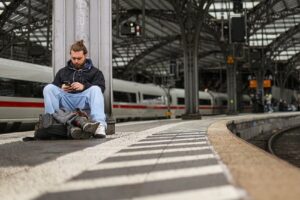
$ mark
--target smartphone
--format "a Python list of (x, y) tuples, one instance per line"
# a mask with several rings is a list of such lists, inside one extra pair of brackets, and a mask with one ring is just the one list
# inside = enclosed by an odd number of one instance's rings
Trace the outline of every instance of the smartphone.
[(63, 85), (64, 84), (67, 86), (71, 86), (72, 83), (69, 81), (63, 81)]

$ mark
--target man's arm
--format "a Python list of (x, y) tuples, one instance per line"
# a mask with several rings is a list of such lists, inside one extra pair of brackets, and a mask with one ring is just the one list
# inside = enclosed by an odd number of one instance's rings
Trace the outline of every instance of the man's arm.
[(96, 69), (95, 71), (95, 75), (94, 75), (92, 80), (90, 81), (92, 82), (88, 82), (84, 83), (84, 89), (87, 89), (92, 86), (95, 85), (100, 87), (102, 91), (103, 94), (105, 90), (105, 80), (103, 74), (100, 70)]
[(52, 83), (53, 84), (61, 88), (62, 86), (62, 82), (60, 74), (61, 74), (61, 70), (59, 70), (55, 76), (54, 79)]
[(55, 76), (54, 81), (51, 83), (59, 87), (65, 91), (66, 92), (70, 92), (74, 91), (74, 88), (72, 88), (71, 83), (63, 82), (61, 77), (62, 75), (62, 70), (63, 69), (59, 70)]

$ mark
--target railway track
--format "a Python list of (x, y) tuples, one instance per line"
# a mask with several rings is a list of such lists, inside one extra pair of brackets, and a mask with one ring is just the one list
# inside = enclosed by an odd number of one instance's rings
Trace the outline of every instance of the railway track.
[(271, 136), (269, 140), (268, 141), (268, 148), (269, 152), (286, 161), (300, 168), (300, 127), (290, 129), (279, 132)]

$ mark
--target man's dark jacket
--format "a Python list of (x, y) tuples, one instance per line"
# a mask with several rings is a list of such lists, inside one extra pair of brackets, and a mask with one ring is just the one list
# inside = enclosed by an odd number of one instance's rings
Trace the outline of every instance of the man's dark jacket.
[(105, 80), (102, 72), (98, 69), (94, 67), (91, 60), (87, 58), (83, 68), (78, 70), (74, 67), (70, 59), (69, 61), (68, 61), (66, 66), (58, 71), (54, 79), (53, 84), (61, 88), (62, 84), (66, 82), (70, 82), (71, 83), (75, 82), (79, 82), (83, 84), (84, 86), (84, 90), (85, 90), (94, 85), (99, 86), (101, 89), (103, 93), (105, 89)]

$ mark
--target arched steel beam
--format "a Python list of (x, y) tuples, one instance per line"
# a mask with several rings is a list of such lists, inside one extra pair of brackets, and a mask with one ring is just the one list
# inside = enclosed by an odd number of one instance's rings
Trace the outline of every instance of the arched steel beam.
[[(198, 55), (198, 58), (199, 60), (204, 58), (213, 54), (219, 53), (223, 53), (222, 52), (217, 50), (213, 50), (211, 51), (203, 52)], [(156, 58), (155, 61), (149, 62), (145, 64), (147, 65), (153, 65), (157, 63), (160, 63), (170, 60), (170, 57), (162, 56), (164, 57)], [(181, 52), (175, 52), (177, 53), (173, 53), (172, 56), (175, 57), (183, 56)], [(201, 63), (201, 61), (198, 62)]]
[(175, 35), (177, 36), (172, 36), (164, 39), (159, 43), (146, 50), (137, 56), (132, 60), (128, 62), (127, 68), (133, 67), (134, 66), (146, 56), (150, 54), (150, 53), (155, 51), (163, 46), (164, 46), (177, 40), (180, 40), (181, 36), (179, 35)]
[(0, 17), (0, 27), (3, 27), (6, 21), (11, 15), (20, 5), (21, 4), (25, 1), (23, 0), (13, 0), (4, 10), (1, 14)]
[(299, 62), (300, 60), (300, 52), (297, 53), (290, 58), (287, 63), (287, 65), (293, 66), (294, 68), (295, 63)]
[(203, 52), (198, 55), (198, 58), (199, 60), (211, 55), (214, 54), (222, 53), (222, 51), (218, 50), (210, 50), (212, 51)]
[(270, 9), (271, 8), (279, 2), (283, 0), (264, 0), (258, 4), (252, 9), (248, 12), (247, 16), (249, 23), (253, 24), (259, 20), (261, 20), (264, 14), (266, 14)]
[[(35, 30), (37, 29), (47, 27), (45, 26), (50, 25), (52, 24), (52, 20), (48, 21), (48, 20), (46, 17), (45, 19), (41, 19), (35, 20), (30, 23), (30, 27), (32, 28), (29, 28)], [(9, 30), (5, 31), (5, 33), (14, 32), (18, 31), (19, 32), (23, 32), (25, 31), (23, 30), (28, 28), (28, 24), (21, 24), (19, 25), (18, 25)]]
[[(172, 10), (164, 10), (150, 9), (146, 9), (145, 12), (146, 16), (151, 17), (157, 18), (168, 21), (176, 23), (176, 21), (175, 12)], [(121, 22), (126, 20), (133, 16), (141, 15), (142, 14), (142, 10), (140, 9), (128, 9), (130, 10), (121, 9), (119, 14), (120, 18), (119, 20), (120, 24)], [(114, 19), (113, 21), (113, 25), (115, 25), (117, 20), (118, 19)], [(116, 15), (117, 14), (113, 13), (114, 14)]]
[[(16, 22), (18, 21), (9, 20), (9, 17), (8, 19), (7, 17), (6, 22), (8, 22), (17, 26), (27, 26), (27, 24)], [(28, 14), (21, 12), (17, 10), (14, 10), (13, 13), (17, 15), (21, 16), (26, 19), (28, 18)], [(42, 9), (40, 9), (31, 5), (31, 8), (33, 10), (34, 10), (39, 13), (44, 13), (48, 11), (46, 9), (46, 11)], [(32, 18), (30, 23), (32, 23), (34, 21), (40, 21), (42, 20), (37, 18), (33, 15), (30, 17)], [(22, 6), (29, 7), (30, 5), (27, 3), (25, 2), (20, 4), (22, 4)], [(49, 2), (51, 2), (50, 0)], [(14, 30), (14, 27), (13, 28)]]
[(289, 16), (294, 16), (292, 15), (300, 14), (300, 4), (299, 6), (292, 9), (284, 10), (283, 11), (274, 13), (275, 12), (269, 13), (269, 16), (265, 17), (262, 18), (254, 22), (250, 22), (248, 23), (249, 25), (250, 35), (252, 35), (256, 33), (256, 32), (264, 27), (268, 24), (275, 23), (276, 19), (277, 20), (283, 19)]
[[(9, 42), (4, 46), (0, 49), (0, 53), (1, 53), (6, 49), (10, 47), (12, 43), (14, 43), (16, 41), (27, 41), (27, 39), (22, 37), (27, 35), (28, 32), (22, 29), (22, 27), (18, 27), (17, 31), (18, 30), (20, 34), (16, 36), (13, 30), (9, 31), (11, 32), (6, 32), (2, 33), (2, 37), (6, 37), (5, 36), (9, 37), (13, 36), (13, 40), (9, 40)], [(37, 23), (39, 22), (32, 24), (31, 29), (31, 31), (33, 31), (37, 29), (40, 29), (44, 27), (47, 27), (47, 23)], [(28, 25), (24, 25), (25, 28)], [(32, 42), (30, 43), (37, 44), (33, 42)]]
[(292, 48), (293, 46), (298, 45), (299, 47), (300, 41), (298, 40), (292, 39), (290, 40), (286, 41), (288, 42), (282, 43), (284, 44), (275, 50), (277, 51), (274, 51), (270, 50), (270, 51), (266, 53), (267, 57), (274, 59), (275, 57), (279, 56), (281, 52), (286, 51), (287, 51), (288, 48)]
[(173, 54), (169, 56), (169, 57), (165, 56), (157, 58), (154, 60), (150, 62), (148, 62), (144, 63), (148, 66), (154, 65), (158, 63), (162, 63), (166, 61), (170, 60), (170, 57), (175, 57), (178, 58), (178, 57), (183, 55), (182, 54), (181, 52), (173, 52), (175, 53), (171, 53)]
[[(159, 19), (162, 20), (168, 21), (176, 24), (178, 19), (174, 10), (160, 10), (150, 9), (146, 9), (145, 12), (146, 16)], [(126, 20), (133, 16), (142, 14), (142, 10), (138, 9), (132, 9), (128, 10), (121, 10), (120, 16), (119, 23), (121, 23)], [(209, 18), (209, 20), (205, 20), (204, 24), (205, 24), (204, 28), (203, 30), (209, 33), (212, 33), (209, 31), (214, 30), (217, 32), (219, 32), (220, 31), (215, 29), (217, 29), (216, 23), (212, 20), (214, 18)], [(113, 26), (116, 25), (117, 19), (114, 19), (113, 22)]]
[(122, 41), (122, 42), (115, 43), (113, 46), (115, 47), (113, 48), (121, 48), (128, 47), (128, 45), (137, 45), (142, 43), (153, 42), (151, 43), (157, 42), (161, 40), (164, 40), (164, 37), (154, 37), (148, 38), (150, 37), (143, 39), (145, 38), (141, 38), (138, 37), (134, 38), (134, 40), (131, 38), (124, 38)]
[[(251, 10), (249, 11), (247, 15), (248, 21), (248, 25), (250, 32), (250, 34), (254, 34), (255, 32), (263, 27), (267, 24), (271, 23), (279, 19), (281, 19), (291, 15), (299, 13), (299, 4), (297, 7), (290, 9), (287, 8), (287, 6), (283, 0), (264, 0), (264, 1), (260, 3)], [(278, 2), (283, 2), (285, 5), (285, 9), (279, 12), (274, 13), (272, 9)]]
[(289, 30), (282, 34), (270, 43), (267, 47), (267, 52), (270, 52), (270, 58), (273, 57), (275, 51), (283, 45), (287, 48), (293, 44), (293, 36), (298, 33), (299, 33), (300, 29), (300, 24), (299, 24), (295, 26), (294, 27), (289, 29)]

